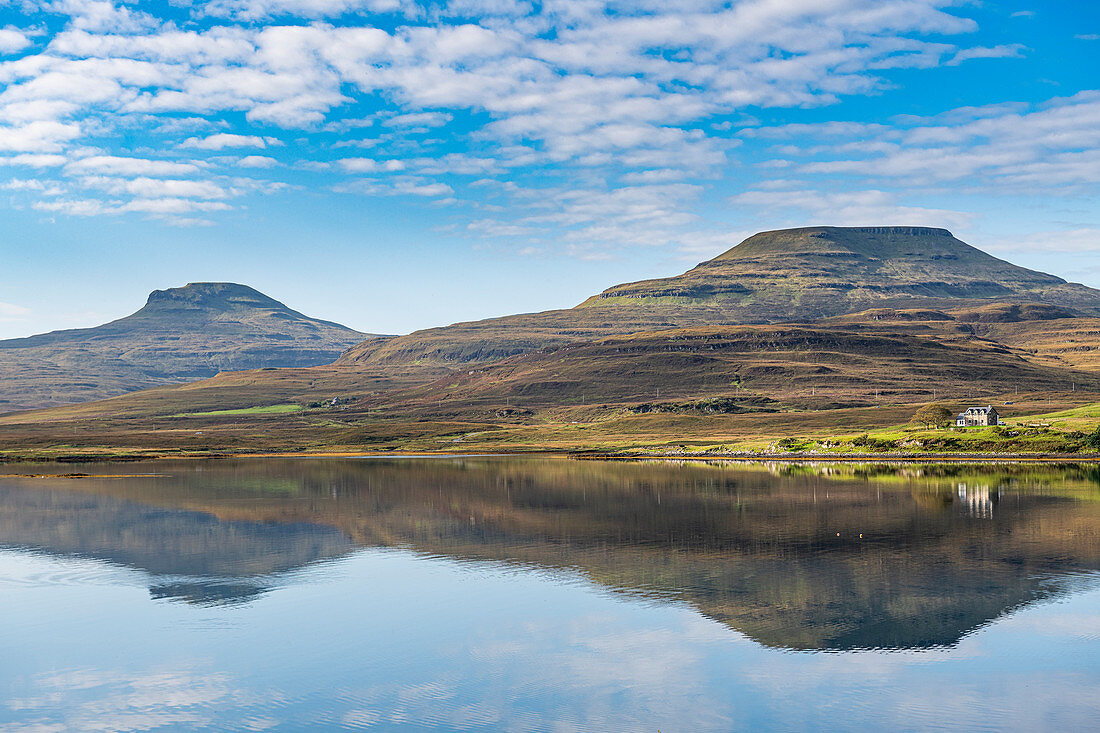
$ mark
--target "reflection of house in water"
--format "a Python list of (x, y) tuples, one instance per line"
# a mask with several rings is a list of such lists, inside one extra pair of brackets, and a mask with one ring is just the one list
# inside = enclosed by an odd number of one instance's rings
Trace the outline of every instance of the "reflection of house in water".
[(957, 487), (957, 494), (964, 512), (969, 517), (985, 519), (992, 519), (993, 511), (1001, 496), (1000, 488), (993, 492), (988, 485), (969, 485), (965, 483), (959, 483)]

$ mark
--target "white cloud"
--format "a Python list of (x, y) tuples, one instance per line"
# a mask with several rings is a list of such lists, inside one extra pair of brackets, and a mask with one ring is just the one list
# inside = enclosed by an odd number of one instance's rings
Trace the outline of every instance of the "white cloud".
[(18, 155), (5, 157), (0, 157), (0, 165), (13, 165), (40, 168), (55, 167), (59, 167), (65, 164), (68, 159), (62, 155), (38, 154), (22, 154)]
[(54, 181), (47, 181), (39, 179), (12, 179), (0, 186), (3, 190), (13, 191), (34, 192), (43, 196), (57, 196), (65, 193), (65, 188)]
[(507, 162), (494, 157), (479, 157), (458, 153), (450, 153), (434, 158), (421, 158), (410, 160), (407, 165), (427, 175), (455, 174), (460, 175), (483, 175), (504, 170), (509, 166)]
[(30, 40), (23, 32), (16, 29), (10, 28), (2, 28), (0, 31), (0, 54), (12, 54), (23, 50), (32, 44)]
[(96, 174), (130, 176), (184, 176), (199, 173), (200, 167), (193, 163), (102, 155), (96, 155), (75, 160), (66, 164), (66, 171), (75, 174)]
[(678, 210), (683, 203), (698, 196), (701, 190), (698, 186), (686, 184), (667, 184), (647, 186), (631, 186), (607, 190), (583, 189), (566, 189), (555, 191), (532, 190), (528, 193), (541, 199), (531, 202), (539, 207), (549, 209), (548, 213), (538, 214), (528, 217), (527, 221), (543, 223), (550, 222), (567, 225), (600, 223), (603, 227), (612, 222), (640, 222), (647, 226), (658, 225), (661, 229), (687, 223), (693, 218)]
[(111, 209), (100, 200), (92, 199), (57, 199), (32, 202), (32, 207), (39, 211), (64, 214), (72, 216), (96, 216), (107, 213), (111, 213)]
[[(1048, 187), (1070, 187), (1100, 182), (1100, 92), (1088, 91), (1039, 106), (1000, 105), (984, 108), (963, 108), (930, 118), (903, 118), (895, 126), (827, 124), (818, 132), (813, 125), (754, 130), (750, 134), (755, 137), (808, 135), (822, 144), (806, 148), (788, 146), (776, 151), (789, 157), (776, 162), (795, 167), (804, 175), (841, 176), (898, 180), (910, 186), (924, 186), (951, 181), (965, 181), (975, 186), (996, 183), (1004, 190), (1023, 190), (1038, 184)], [(800, 156), (814, 159), (799, 162)]]
[(31, 314), (30, 309), (18, 305), (2, 302), (0, 302), (0, 322), (12, 322), (24, 320)]
[[(492, 226), (528, 228), (538, 220), (564, 229), (561, 237), (575, 247), (702, 241), (727, 227), (695, 229), (701, 192), (681, 183), (720, 180), (736, 167), (742, 141), (778, 138), (790, 141), (776, 160), (806, 176), (869, 175), (949, 180), (1013, 168), (1016, 185), (1057, 179), (1078, 184), (1093, 181), (1089, 150), (1057, 142), (1060, 131), (1071, 128), (1087, 142), (1087, 126), (1053, 110), (1017, 112), (1032, 127), (1030, 140), (1000, 144), (993, 120), (1009, 111), (976, 113), (967, 121), (936, 119), (902, 124), (747, 130), (731, 137), (729, 127), (755, 125), (744, 110), (828, 106), (850, 95), (876, 94), (890, 87), (889, 69), (922, 68), (1021, 55), (1020, 45), (978, 46), (964, 42), (977, 24), (940, 0), (755, 0), (661, 4), (575, 1), (536, 4), (514, 0), (456, 0), (427, 7), (404, 0), (217, 0), (176, 4), (191, 20), (157, 18), (152, 5), (102, 0), (52, 0), (24, 4), (29, 26), (42, 30), (41, 13), (65, 16), (60, 32), (0, 30), (0, 52), (43, 46), (24, 57), (0, 62), (0, 154), (0, 165), (54, 166), (86, 195), (43, 202), (60, 210), (141, 213), (244, 195), (260, 189), (197, 177), (227, 165), (276, 169), (278, 161), (265, 155), (229, 156), (220, 151), (263, 151), (286, 139), (299, 148), (291, 160), (314, 159), (273, 170), (272, 177), (312, 169), (338, 176), (377, 176), (388, 180), (333, 181), (334, 189), (450, 200), (462, 176), (538, 177), (540, 187), (498, 191), (496, 205), (514, 219)], [(828, 138), (813, 155), (799, 157), (795, 144), (803, 133)], [(323, 151), (371, 146), (370, 156), (328, 161)], [(374, 125), (381, 132), (370, 139), (347, 139), (347, 132)], [(193, 160), (155, 160), (174, 148), (192, 151)]]
[(154, 214), (181, 214), (199, 211), (207, 212), (228, 210), (232, 207), (227, 204), (219, 202), (201, 201), (175, 197), (164, 197), (160, 198), (137, 198), (118, 207), (119, 212), (140, 212)]
[(300, 16), (310, 18), (334, 17), (350, 13), (364, 12), (379, 13), (396, 12), (413, 3), (402, 0), (211, 0), (201, 4), (201, 12), (212, 16), (233, 18), (243, 20), (255, 20), (283, 16)]
[(46, 12), (70, 16), (70, 27), (83, 30), (105, 32), (135, 32), (155, 27), (158, 23), (148, 14), (132, 10), (124, 4), (117, 4), (109, 0), (46, 0), (40, 4), (41, 9)]
[(754, 190), (733, 196), (732, 204), (750, 209), (770, 211), (773, 217), (780, 215), (792, 217), (792, 224), (811, 225), (865, 226), (872, 225), (909, 225), (938, 227), (952, 229), (965, 228), (973, 223), (974, 216), (967, 212), (906, 205), (900, 203), (898, 194), (877, 190), (869, 190), (842, 192), (825, 192), (813, 190)]
[(437, 112), (425, 112), (421, 113), (417, 113), (397, 115), (388, 119), (383, 122), (384, 125), (392, 127), (437, 127), (445, 124), (453, 119), (453, 115)]
[(100, 189), (114, 195), (131, 195), (145, 199), (174, 198), (221, 199), (229, 197), (230, 193), (220, 186), (210, 181), (166, 179), (141, 177), (131, 179), (108, 177), (86, 177), (80, 181), (85, 187)]
[(225, 133), (218, 133), (204, 138), (192, 137), (183, 141), (180, 146), (184, 148), (191, 148), (205, 150), (222, 150), (226, 148), (266, 148), (267, 144), (263, 137), (252, 135), (244, 135)]
[(388, 160), (380, 161), (368, 158), (347, 158), (336, 161), (339, 166), (344, 170), (350, 173), (364, 173), (391, 172), (404, 170), (406, 166), (404, 162), (399, 160)]
[[(536, 233), (537, 229), (533, 227), (490, 220), (474, 220), (467, 225), (468, 231), (487, 237), (501, 237), (505, 238), (528, 237)], [(530, 254), (535, 253), (532, 249)]]
[(407, 195), (438, 199), (452, 195), (454, 190), (448, 185), (442, 182), (432, 181), (417, 177), (404, 177), (385, 181), (370, 179), (357, 179), (336, 186), (332, 189), (339, 193), (346, 193), (375, 196)]
[(241, 158), (234, 163), (238, 166), (248, 168), (271, 168), (278, 165), (278, 161), (272, 157), (255, 155), (249, 155)]
[(990, 47), (975, 47), (958, 50), (951, 59), (947, 61), (945, 65), (952, 66), (959, 65), (969, 60), (976, 59), (1017, 58), (1021, 57), (1025, 48), (1022, 44), (1010, 44)]
[(425, 181), (421, 179), (398, 180), (394, 185), (394, 189), (396, 193), (428, 197), (435, 197), (448, 196), (453, 193), (453, 189), (445, 183)]
[(0, 126), (0, 151), (9, 152), (42, 153), (50, 153), (63, 150), (66, 143), (78, 137), (82, 133), (78, 124), (49, 121), (36, 121), (20, 125)]
[(115, 202), (96, 199), (63, 199), (33, 202), (32, 207), (39, 211), (61, 213), (73, 216), (117, 215), (127, 213), (139, 213), (152, 215), (159, 218), (195, 212), (225, 211), (233, 208), (226, 203), (213, 201), (200, 201), (184, 198), (164, 197), (166, 198), (138, 198), (125, 202)]

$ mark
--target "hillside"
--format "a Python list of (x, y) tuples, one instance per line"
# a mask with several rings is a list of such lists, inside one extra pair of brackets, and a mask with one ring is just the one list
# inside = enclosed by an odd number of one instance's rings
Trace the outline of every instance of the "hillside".
[(960, 301), (989, 302), (1042, 303), (1100, 316), (1100, 291), (1008, 263), (960, 241), (944, 229), (917, 227), (814, 227), (758, 233), (726, 252), (678, 276), (615, 286), (588, 300), (586, 304), (629, 301), (690, 301), (716, 304), (744, 323), (821, 319), (876, 307), (950, 307)]
[(1030, 352), (947, 328), (917, 332), (889, 328), (821, 326), (796, 324), (682, 329), (611, 336), (523, 354), (454, 374), (419, 388), (386, 396), (387, 403), (402, 400), (409, 410), (439, 401), (475, 413), (479, 404), (497, 409), (508, 405), (533, 409), (583, 404), (648, 404), (650, 409), (674, 409), (670, 402), (697, 400), (721, 400), (709, 409), (732, 413), (789, 407), (823, 409), (871, 405), (881, 401), (911, 403), (932, 400), (934, 386), (941, 397), (964, 398), (975, 389), (1002, 394), (1017, 389), (1030, 392), (1060, 391), (1071, 387), (1100, 394), (1100, 372), (1037, 360)]
[[(1100, 292), (1001, 261), (960, 242), (942, 229), (815, 229), (764, 233), (679, 277), (620, 286), (571, 309), (456, 324), (397, 337), (369, 337), (324, 366), (223, 372), (214, 378), (152, 389), (95, 402), (0, 416), (0, 445), (8, 455), (147, 455), (216, 451), (621, 449), (640, 446), (754, 444), (788, 436), (857, 434), (906, 422), (918, 406), (935, 398), (953, 407), (1004, 402), (1009, 419), (1094, 403), (1100, 393)], [(727, 270), (745, 271), (760, 267), (753, 297), (736, 291), (734, 275), (714, 275)], [(669, 284), (706, 280), (717, 284), (704, 295), (669, 294)], [(758, 309), (764, 295), (777, 305), (774, 311)], [(788, 284), (801, 277), (800, 291)]]
[(365, 342), (341, 357), (344, 363), (484, 362), (534, 350), (608, 335), (675, 328), (815, 321), (873, 309), (948, 309), (1022, 306), (1014, 312), (990, 317), (994, 320), (1037, 320), (1077, 315), (1100, 316), (1100, 291), (1002, 261), (955, 238), (948, 230), (917, 227), (815, 227), (762, 232), (680, 276), (616, 285), (570, 309), (512, 316), (424, 330), (386, 341)]
[[(1087, 363), (1076, 366), (1057, 352), (1014, 348), (970, 332), (971, 325), (949, 321), (747, 326), (680, 329), (606, 337), (462, 368), (343, 365), (225, 373), (201, 382), (141, 391), (108, 400), (0, 416), (0, 457), (144, 455), (310, 451), (454, 451), (606, 450), (744, 445), (760, 447), (786, 436), (850, 436), (906, 423), (918, 406), (935, 398), (958, 410), (972, 404), (1006, 404), (1002, 413), (1008, 420), (1095, 403), (1100, 392), (1100, 375)], [(1031, 326), (1056, 333), (1078, 320), (1100, 333), (1100, 319), (1065, 319), (993, 326)], [(1069, 427), (1092, 432), (1097, 420), (1083, 418)], [(263, 412), (263, 405), (282, 405), (286, 411)]]
[(105, 398), (140, 389), (207, 378), (224, 371), (272, 367), (310, 366), (330, 363), (345, 349), (369, 336), (335, 323), (310, 318), (247, 286), (229, 283), (195, 283), (179, 288), (153, 291), (144, 307), (129, 316), (93, 328), (59, 331), (24, 338), (0, 341), (0, 411), (50, 406)]

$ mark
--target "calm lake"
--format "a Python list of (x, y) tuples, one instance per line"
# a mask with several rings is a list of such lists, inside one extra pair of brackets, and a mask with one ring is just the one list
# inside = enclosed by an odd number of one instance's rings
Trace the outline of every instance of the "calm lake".
[[(677, 464), (471, 457), (419, 459), (278, 459), (0, 467), (0, 731), (292, 730), (313, 729), (546, 731), (917, 730), (1084, 730), (1100, 725), (1100, 469), (1093, 467)], [(94, 474), (83, 478), (19, 476), (30, 472)]]

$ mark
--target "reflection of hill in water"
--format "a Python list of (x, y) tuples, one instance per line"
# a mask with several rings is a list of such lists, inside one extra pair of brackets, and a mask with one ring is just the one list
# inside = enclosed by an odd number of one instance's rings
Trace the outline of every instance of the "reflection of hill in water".
[(243, 602), (267, 590), (270, 575), (345, 553), (354, 546), (339, 529), (302, 522), (282, 523), (221, 520), (210, 513), (157, 506), (96, 494), (29, 486), (0, 485), (0, 546), (21, 547), (55, 554), (93, 558), (139, 569), (153, 575), (152, 596), (179, 599), (204, 605)]
[[(902, 470), (853, 467), (825, 468), (636, 464), (550, 460), (442, 459), (399, 461), (249, 461), (157, 466), (173, 477), (155, 480), (89, 480), (65, 483), (85, 498), (166, 507), (161, 513), (209, 512), (208, 522), (234, 527), (232, 536), (252, 549), (242, 550), (233, 542), (209, 544), (210, 557), (196, 563), (238, 576), (289, 568), (342, 550), (301, 530), (305, 522), (335, 527), (363, 546), (402, 546), (451, 558), (529, 563), (541, 567), (577, 569), (608, 588), (652, 598), (679, 600), (765, 644), (798, 649), (905, 648), (952, 644), (969, 631), (1023, 604), (1064, 592), (1082, 572), (1100, 569), (1100, 496), (1095, 478), (1074, 469), (913, 468)], [(148, 555), (173, 543), (151, 536), (176, 530), (164, 522), (148, 539)], [(203, 589), (176, 588), (173, 595), (201, 599)], [(46, 531), (36, 546), (51, 547), (57, 536)], [(147, 568), (152, 562), (109, 557)], [(258, 557), (273, 565), (268, 571), (253, 564)], [(79, 552), (64, 544), (56, 551)]]

